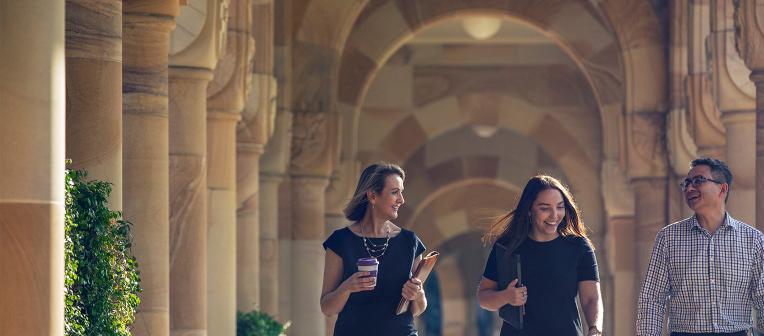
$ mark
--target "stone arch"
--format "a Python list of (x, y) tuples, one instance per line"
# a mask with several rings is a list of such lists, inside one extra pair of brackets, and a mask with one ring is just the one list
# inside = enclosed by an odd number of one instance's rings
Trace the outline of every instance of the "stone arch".
[[(391, 52), (425, 26), (469, 12), (493, 13), (524, 21), (544, 31), (569, 53), (587, 78), (598, 101), (602, 120), (605, 156), (621, 158), (623, 121), (620, 115), (623, 111), (653, 110), (663, 105), (665, 100), (665, 74), (661, 38), (657, 30), (657, 21), (648, 1), (610, 1), (597, 8), (583, 2), (541, 1), (519, 1), (508, 4), (491, 1), (476, 1), (469, 4), (420, 0), (403, 4), (390, 1), (370, 4), (359, 16), (342, 52), (338, 73), (339, 110), (345, 116), (346, 130), (352, 133), (357, 123), (358, 107), (372, 78)], [(346, 158), (352, 156), (355, 148), (353, 136), (348, 136), (343, 146)], [(631, 70), (646, 63), (653, 64), (656, 72), (637, 72)], [(367, 40), (369, 36), (374, 36), (373, 46), (366, 46), (359, 42)], [(580, 29), (565, 29), (588, 24), (582, 35)], [(554, 15), (564, 12), (568, 15)], [(635, 11), (642, 15), (633, 15)]]
[[(439, 188), (428, 195), (411, 215), (401, 219), (400, 223), (410, 229), (416, 232), (425, 243), (435, 250), (445, 242), (458, 236), (470, 232), (481, 232), (503, 209), (508, 209), (519, 196), (521, 186), (519, 187), (503, 181), (481, 178), (469, 178)], [(483, 197), (483, 195), (490, 195), (490, 197)]]

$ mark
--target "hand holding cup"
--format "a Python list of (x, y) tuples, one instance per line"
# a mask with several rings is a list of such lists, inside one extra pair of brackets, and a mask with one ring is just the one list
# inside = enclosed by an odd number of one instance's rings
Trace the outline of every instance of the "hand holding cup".
[(340, 289), (349, 293), (353, 293), (357, 292), (373, 290), (376, 284), (376, 277), (372, 277), (369, 272), (357, 272), (353, 274), (340, 285)]

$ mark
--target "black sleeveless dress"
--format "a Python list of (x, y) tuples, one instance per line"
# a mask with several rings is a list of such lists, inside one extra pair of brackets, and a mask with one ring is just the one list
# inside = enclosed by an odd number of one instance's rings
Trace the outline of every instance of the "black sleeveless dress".
[[(390, 238), (389, 246), (384, 255), (378, 258), (379, 264), (377, 283), (374, 290), (352, 293), (343, 309), (339, 314), (334, 331), (334, 336), (412, 336), (417, 334), (413, 321), (413, 314), (409, 311), (401, 315), (395, 315), (394, 311), (401, 297), (403, 285), (411, 276), (411, 270), (415, 259), (424, 252), (425, 247), (419, 238), (411, 231), (403, 229), (397, 236)], [(325, 249), (330, 249), (343, 259), (343, 270), (342, 281), (344, 281), (357, 271), (356, 263), (359, 258), (370, 257), (361, 238), (347, 227), (334, 231), (323, 244)], [(368, 238), (376, 245), (383, 244), (387, 238)]]

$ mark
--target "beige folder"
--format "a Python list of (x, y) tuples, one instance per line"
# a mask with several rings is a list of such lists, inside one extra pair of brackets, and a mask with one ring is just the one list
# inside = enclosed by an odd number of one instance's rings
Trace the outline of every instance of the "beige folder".
[[(439, 255), (438, 251), (431, 251), (424, 257), (422, 259), (413, 273), (413, 277), (417, 278), (421, 280), (423, 285), (429, 275), (434, 267)], [(402, 297), (395, 311), (396, 315), (402, 314), (408, 310), (410, 301)]]

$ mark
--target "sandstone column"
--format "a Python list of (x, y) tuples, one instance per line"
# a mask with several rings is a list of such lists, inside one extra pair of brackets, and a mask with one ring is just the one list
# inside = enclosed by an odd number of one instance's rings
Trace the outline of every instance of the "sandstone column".
[(329, 183), (329, 177), (302, 176), (293, 174), (291, 182), (292, 190), (292, 220), (291, 291), (292, 335), (299, 336), (319, 335), (324, 334), (326, 326), (325, 316), (321, 313), (319, 300), (321, 292), (322, 279), (324, 260), (324, 252), (321, 244), (326, 237), (324, 212), (325, 190)]
[(249, 89), (250, 64), (254, 49), (254, 42), (249, 32), (251, 21), (251, 3), (247, 0), (233, 0), (229, 7), (230, 16), (227, 24), (226, 51), (214, 70), (214, 77), (207, 90), (208, 104), (207, 120), (208, 238), (208, 335), (234, 336), (236, 332), (235, 324), (236, 320), (237, 239), (236, 214), (236, 126), (240, 118)]
[(0, 335), (44, 335), (55, 336), (64, 334), (64, 262), (64, 192), (65, 44), (64, 1), (26, 1), (0, 0), (0, 120), (0, 214), (0, 301)]
[(165, 336), (169, 334), (169, 246), (168, 113), (168, 59), (170, 36), (178, 10), (178, 2), (170, 0), (162, 1), (135, 0), (123, 2), (123, 184), (124, 218), (134, 224), (133, 234), (134, 238), (132, 250), (138, 260), (142, 286), (141, 301), (132, 330), (134, 335)]
[(756, 224), (759, 229), (764, 228), (764, 207), (764, 32), (761, 27), (764, 26), (764, 2), (759, 0), (742, 0), (738, 2), (739, 7), (737, 11), (736, 24), (739, 34), (736, 38), (738, 50), (747, 67), (752, 70), (750, 78), (756, 85), (756, 102), (755, 106), (756, 114), (756, 159), (755, 163), (756, 199), (755, 207), (756, 211)]
[[(693, 0), (689, 3), (688, 20), (688, 74), (686, 87), (687, 93), (687, 106), (689, 114), (690, 132), (697, 147), (698, 155), (714, 157), (724, 159), (724, 152), (725, 128), (720, 119), (720, 113), (713, 99), (711, 92), (711, 85), (708, 72), (708, 47), (710, 31), (710, 0)], [(684, 163), (676, 169), (688, 170), (688, 163)]]
[(605, 250), (609, 252), (607, 260), (613, 279), (613, 310), (611, 314), (614, 325), (614, 335), (626, 335), (633, 334), (635, 322), (637, 295), (639, 288), (640, 282), (637, 278), (636, 268), (635, 243), (636, 232), (635, 221), (635, 204), (634, 193), (618, 161), (614, 158), (608, 158), (603, 162), (601, 174), (602, 186), (602, 193), (607, 219), (607, 232)]
[(628, 116), (627, 137), (628, 161), (625, 167), (634, 197), (635, 240), (634, 244), (636, 260), (635, 269), (636, 279), (638, 288), (642, 283), (650, 257), (657, 231), (669, 223), (667, 196), (668, 194), (666, 173), (667, 167), (666, 156), (666, 148), (661, 138), (666, 129), (664, 122), (665, 118), (662, 112), (648, 110), (640, 112), (631, 112)]
[(755, 226), (755, 135), (756, 129), (755, 118), (755, 85), (749, 80), (750, 72), (735, 49), (734, 14), (734, 3), (727, 1), (715, 1), (712, 7), (711, 36), (711, 43), (713, 54), (713, 68), (716, 91), (715, 96), (722, 115), (721, 119), (726, 129), (726, 160), (734, 175), (733, 187), (727, 205), (727, 209), (733, 216)]
[(666, 214), (665, 195), (666, 181), (665, 177), (645, 177), (632, 180), (632, 184), (635, 194), (635, 221), (636, 228), (635, 232), (636, 260), (637, 277), (638, 281), (637, 286), (640, 286), (645, 274), (650, 258), (653, 246), (657, 232), (666, 225), (671, 223), (666, 223)]
[(291, 256), (291, 231), (289, 227), (291, 212), (289, 198), (289, 188), (288, 178), (286, 174), (290, 157), (292, 114), (289, 110), (282, 109), (277, 113), (273, 137), (269, 141), (264, 153), (260, 160), (261, 169), (260, 178), (260, 223), (260, 256), (261, 306), (262, 310), (283, 322), (290, 319), (289, 307), (290, 307)]
[(263, 310), (260, 300), (262, 295), (261, 286), (261, 235), (262, 229), (260, 224), (260, 157), (264, 152), (264, 148), (274, 130), (275, 114), (275, 79), (272, 74), (273, 66), (273, 3), (269, 0), (258, 0), (252, 7), (252, 31), (257, 49), (254, 60), (252, 79), (252, 88), (242, 115), (242, 119), (237, 128), (237, 254), (237, 308), (245, 312), (254, 309)]
[(321, 243), (326, 237), (325, 223), (326, 191), (330, 181), (329, 177), (337, 161), (339, 145), (338, 129), (340, 124), (335, 114), (315, 110), (295, 110), (292, 139), (291, 178), (292, 233), (291, 264), (291, 302), (292, 336), (324, 335), (326, 328), (326, 318), (318, 308), (323, 278), (318, 274), (323, 274), (324, 252)]
[(206, 126), (206, 87), (212, 76), (211, 70), (200, 68), (170, 67), (169, 79), (170, 107), (169, 147), (170, 207), (170, 320), (171, 336), (206, 335), (207, 317), (207, 231)]
[[(191, 3), (182, 8), (177, 21), (179, 28), (173, 32), (170, 53), (169, 84), (170, 96), (169, 133), (170, 169), (169, 173), (170, 185), (170, 331), (172, 336), (207, 336), (207, 144), (207, 86), (212, 77), (212, 70), (223, 51), (224, 23), (225, 18), (221, 16), (227, 4), (223, 1), (207, 1), (205, 8), (195, 8), (196, 3)], [(198, 23), (198, 13), (205, 13), (204, 25)]]
[(279, 266), (278, 215), (278, 202), (279, 186), (283, 180), (283, 176), (275, 175), (269, 175), (261, 171), (260, 178), (260, 273), (259, 282), (260, 280), (260, 304), (261, 310), (274, 317), (278, 317), (279, 313)]
[(112, 183), (112, 192), (110, 196), (110, 207), (119, 211), (122, 207), (122, 1), (112, 0), (96, 2), (79, 0), (67, 0), (66, 5), (66, 80), (67, 86), (66, 121), (66, 157), (72, 160), (71, 169), (85, 169), (90, 179), (97, 179)]

